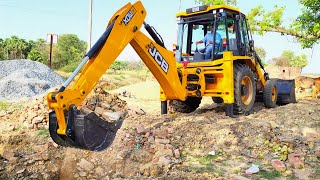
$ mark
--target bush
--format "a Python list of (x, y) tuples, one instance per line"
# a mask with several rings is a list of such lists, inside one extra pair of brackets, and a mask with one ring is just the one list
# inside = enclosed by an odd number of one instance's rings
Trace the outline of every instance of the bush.
[(119, 70), (127, 70), (128, 68), (128, 62), (124, 61), (115, 61), (110, 67), (110, 69), (113, 69), (114, 71)]
[(59, 69), (60, 71), (67, 72), (73, 72), (75, 70), (79, 63), (72, 63), (68, 64)]

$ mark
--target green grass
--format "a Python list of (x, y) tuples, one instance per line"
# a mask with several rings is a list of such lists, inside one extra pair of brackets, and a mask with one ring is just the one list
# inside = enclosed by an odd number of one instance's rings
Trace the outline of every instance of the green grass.
[(269, 179), (271, 180), (281, 176), (281, 173), (277, 171), (273, 170), (274, 171), (269, 171), (261, 170), (257, 175), (261, 178)]
[(208, 173), (213, 174), (219, 176), (223, 175), (223, 172), (215, 167), (213, 163), (218, 157), (219, 156), (213, 156), (209, 155), (203, 156), (192, 156), (188, 155), (185, 151), (182, 151), (181, 158), (183, 160), (186, 162), (187, 166), (185, 166), (182, 168), (186, 171), (190, 171), (198, 173)]
[(11, 105), (11, 103), (3, 101), (0, 101), (0, 110), (7, 110)]
[(320, 167), (318, 165), (315, 170), (315, 173), (316, 177), (320, 178)]
[(45, 138), (49, 137), (49, 130), (45, 129), (39, 129), (37, 135), (40, 137)]

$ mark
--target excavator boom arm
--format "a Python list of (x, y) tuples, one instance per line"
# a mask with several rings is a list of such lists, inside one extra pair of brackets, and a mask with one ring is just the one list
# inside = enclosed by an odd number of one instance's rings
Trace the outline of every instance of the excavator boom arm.
[[(140, 31), (141, 26), (144, 24), (144, 20), (146, 16), (146, 12), (141, 2), (139, 1), (134, 4), (128, 3), (116, 12), (110, 20), (107, 28), (101, 37), (89, 52), (80, 64), (75, 71), (57, 92), (48, 93), (47, 99), (49, 108), (54, 110), (55, 114), (51, 117), (57, 120), (57, 124), (56, 129), (58, 136), (62, 136), (66, 135), (72, 137), (74, 142), (75, 135), (69, 135), (68, 132), (72, 130), (73, 125), (67, 124), (71, 122), (75, 123), (73, 119), (71, 120), (70, 115), (66, 116), (66, 112), (75, 111), (75, 107), (79, 106), (83, 101), (109, 67), (128, 44), (132, 46), (155, 77), (166, 94), (166, 97), (173, 99), (185, 100), (186, 94), (186, 89), (182, 87), (180, 80), (179, 80), (174, 53), (166, 49), (149, 38)], [(80, 76), (70, 88), (67, 87), (75, 76), (82, 69), (83, 69)]]

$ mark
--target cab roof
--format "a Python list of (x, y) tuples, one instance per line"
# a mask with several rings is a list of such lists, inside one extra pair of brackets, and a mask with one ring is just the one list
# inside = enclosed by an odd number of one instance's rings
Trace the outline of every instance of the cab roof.
[[(232, 7), (227, 5), (215, 5), (213, 6), (200, 6), (192, 8), (187, 9), (187, 11), (185, 12), (180, 12), (176, 14), (176, 17), (186, 17), (198, 14), (203, 14), (213, 10), (225, 9), (237, 12), (241, 13), (239, 12), (241, 11), (237, 8)], [(199, 9), (199, 11), (194, 11), (191, 10), (195, 8)], [(193, 12), (186, 12), (189, 10), (191, 11)], [(203, 9), (205, 10), (202, 10)]]

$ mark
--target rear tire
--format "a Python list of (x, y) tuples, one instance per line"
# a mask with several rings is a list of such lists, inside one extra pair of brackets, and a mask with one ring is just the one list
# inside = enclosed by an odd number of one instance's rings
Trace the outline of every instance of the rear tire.
[(220, 104), (224, 102), (222, 98), (220, 97), (212, 97), (213, 102), (217, 104)]
[(256, 84), (254, 78), (254, 76), (252, 72), (248, 66), (244, 64), (235, 64), (234, 67), (234, 112), (235, 114), (239, 113), (243, 113), (245, 114), (250, 113), (253, 108), (255, 102), (256, 88)]
[(175, 100), (170, 101), (170, 106), (172, 106), (173, 110), (177, 112), (185, 113), (189, 113), (195, 111), (199, 106), (201, 102), (202, 98), (196, 97), (187, 97), (187, 99), (185, 101)]
[(275, 108), (276, 106), (278, 96), (276, 84), (276, 80), (275, 79), (271, 79), (266, 82), (266, 85), (264, 89), (263, 96), (263, 101), (266, 108)]

